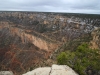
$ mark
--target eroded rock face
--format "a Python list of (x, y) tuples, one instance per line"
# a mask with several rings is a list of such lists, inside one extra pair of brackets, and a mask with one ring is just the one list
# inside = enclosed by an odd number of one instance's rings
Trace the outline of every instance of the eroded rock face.
[(42, 39), (31, 34), (25, 33), (25, 31), (23, 31), (21, 32), (22, 29), (15, 27), (9, 27), (9, 24), (6, 22), (2, 22), (4, 23), (0, 25), (0, 30), (1, 28), (0, 35), (0, 71), (11, 71), (15, 74), (13, 75), (21, 75), (22, 73), (26, 73), (25, 72), (30, 70), (30, 68), (34, 68), (38, 66), (40, 66), (40, 65), (43, 61), (48, 59), (53, 50), (58, 46), (56, 44), (56, 46), (52, 43), (48, 43), (48, 42)]
[(22, 75), (79, 75), (77, 73), (68, 66), (66, 65), (52, 65), (52, 67), (45, 67), (41, 68), (43, 67), (39, 68), (38, 68), (32, 71), (28, 72), (25, 74)]
[[(84, 18), (81, 17), (84, 17), (80, 15), (80, 18), (77, 14), (76, 16), (73, 14), (67, 14), (65, 17), (64, 14), (58, 14), (46, 13), (20, 12), (0, 12), (0, 70), (9, 70), (13, 71), (14, 74), (19, 75), (26, 72), (30, 70), (30, 68), (36, 68), (35, 66), (39, 67), (40, 65), (41, 67), (40, 62), (42, 62), (42, 64), (47, 65), (44, 62), (45, 59), (48, 63), (47, 59), (50, 57), (51, 58), (53, 54), (52, 53), (58, 50), (57, 49), (57, 48), (67, 41), (72, 40), (79, 38), (80, 38), (80, 36), (84, 37), (84, 35), (92, 31), (94, 26), (99, 26), (100, 24), (100, 19), (99, 15), (96, 16), (96, 20), (95, 18), (87, 18), (87, 14)], [(5, 29), (7, 30), (5, 33)]]
[(98, 27), (97, 26), (91, 34), (93, 39), (92, 40), (91, 42), (90, 40), (90, 45), (92, 46), (89, 46), (93, 49), (100, 49), (100, 28)]
[[(28, 43), (29, 42), (33, 44), (39, 48), (47, 51), (50, 51), (51, 52), (52, 50), (55, 50), (58, 47), (58, 44), (57, 43), (56, 44), (55, 43), (51, 43), (51, 42), (46, 41), (45, 39), (48, 39), (43, 36), (42, 35), (34, 31), (34, 33), (32, 31), (26, 30), (25, 29), (17, 28), (17, 27), (10, 26), (10, 24), (8, 22), (3, 22), (0, 24), (0, 29), (2, 29), (2, 28), (8, 28), (11, 35), (16, 37), (16, 36), (19, 36), (21, 38), (22, 43)], [(41, 39), (41, 37), (44, 37), (45, 39)], [(40, 36), (40, 37), (37, 37), (37, 36)], [(36, 34), (36, 35), (33, 34)], [(36, 35), (38, 35), (36, 36)], [(30, 33), (29, 32), (30, 32)], [(49, 39), (48, 40), (49, 40)]]

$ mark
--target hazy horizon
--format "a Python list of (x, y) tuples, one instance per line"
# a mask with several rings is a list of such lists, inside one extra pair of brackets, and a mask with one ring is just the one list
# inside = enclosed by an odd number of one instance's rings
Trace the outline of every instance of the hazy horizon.
[(56, 0), (35, 0), (37, 1), (31, 0), (19, 0), (21, 1), (15, 0), (0, 0), (0, 11), (24, 11), (39, 12), (51, 12), (66, 13), (77, 13), (92, 14), (100, 14), (100, 0), (58, 0), (60, 1)]

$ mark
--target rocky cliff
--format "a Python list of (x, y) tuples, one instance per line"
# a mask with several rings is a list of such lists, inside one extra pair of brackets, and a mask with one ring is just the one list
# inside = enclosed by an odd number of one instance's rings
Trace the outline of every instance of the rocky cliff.
[(100, 49), (100, 28), (99, 27), (95, 27), (95, 28), (91, 34), (92, 38), (91, 42), (90, 40), (90, 45), (92, 46), (89, 46), (93, 49)]
[[(58, 43), (48, 39), (48, 38), (45, 37), (38, 33), (34, 32), (33, 33), (31, 32), (27, 32), (30, 30), (27, 30), (16, 27), (15, 26), (14, 24), (11, 25), (7, 22), (1, 22), (0, 25), (0, 52), (1, 57), (0, 58), (0, 70), (10, 70), (14, 72), (12, 73), (19, 75), (28, 70), (30, 70), (30, 68), (35, 68), (37, 66), (41, 65), (45, 60), (49, 59), (50, 56), (53, 51), (57, 48), (58, 48), (59, 44)], [(48, 40), (45, 40), (46, 39)], [(43, 67), (43, 64), (42, 65)]]
[(79, 75), (77, 73), (68, 66), (66, 65), (52, 65), (52, 67), (44, 67), (38, 68), (32, 71), (28, 72), (25, 74), (22, 75)]
[[(33, 44), (39, 48), (47, 51), (51, 51), (51, 53), (53, 49), (54, 50), (57, 48), (58, 44), (56, 43), (52, 43), (52, 41), (49, 42), (44, 39), (40, 38), (42, 37), (41, 34), (37, 33), (36, 32), (37, 36), (34, 35), (35, 31), (33, 33), (29, 32), (29, 34), (26, 30), (15, 27), (10, 27), (9, 29), (12, 35), (15, 36), (16, 35), (20, 37), (23, 43), (25, 43), (29, 42)], [(40, 36), (39, 37), (39, 35), (40, 35)], [(45, 38), (45, 37), (44, 36), (44, 38)]]
[[(64, 50), (61, 49), (63, 46), (64, 48), (66, 43), (77, 39), (78, 40), (85, 37), (85, 36), (89, 36), (88, 34), (92, 32), (94, 30), (95, 26), (98, 27), (99, 27), (100, 23), (100, 15), (95, 15), (77, 14), (66, 14), (56, 13), (30, 12), (0, 12), (0, 70), (4, 70), (13, 71), (14, 74), (19, 75), (40, 66), (51, 66), (53, 62), (54, 64), (53, 57), (52, 59), (48, 59), (51, 58), (53, 55), (54, 52), (55, 54)], [(99, 48), (99, 39), (98, 32), (96, 35), (95, 33), (91, 35), (93, 35), (93, 40), (96, 42), (91, 41), (91, 47), (95, 48)], [(55, 55), (54, 57), (56, 58)]]
[[(8, 28), (10, 33), (11, 33), (11, 35), (16, 37), (16, 36), (19, 36), (21, 39), (22, 40), (22, 43), (28, 43), (29, 42), (33, 44), (39, 48), (47, 51), (51, 51), (52, 52), (52, 50), (55, 50), (58, 46), (57, 42), (56, 43), (54, 43), (56, 41), (52, 42), (52, 40), (49, 40), (49, 39), (34, 31), (32, 32), (33, 31), (25, 30), (25, 29), (22, 29), (14, 26), (14, 24), (13, 25), (9, 25), (9, 23), (8, 22), (2, 22), (0, 26), (0, 29), (2, 29), (2, 28)], [(36, 34), (35, 36), (34, 34)], [(47, 41), (45, 39), (47, 39)], [(42, 37), (43, 37), (43, 38)], [(44, 38), (44, 39), (43, 39)]]

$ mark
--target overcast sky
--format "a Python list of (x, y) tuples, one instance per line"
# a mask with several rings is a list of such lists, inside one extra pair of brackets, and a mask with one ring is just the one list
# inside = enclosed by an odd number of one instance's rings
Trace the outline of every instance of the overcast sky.
[(0, 11), (37, 11), (52, 12), (63, 12), (78, 13), (89, 13), (96, 14), (100, 14), (100, 0), (0, 0)]

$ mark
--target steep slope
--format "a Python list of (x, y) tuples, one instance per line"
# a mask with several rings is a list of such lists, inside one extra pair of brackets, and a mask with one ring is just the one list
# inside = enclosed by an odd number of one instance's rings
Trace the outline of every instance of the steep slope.
[[(69, 41), (69, 44), (70, 42), (71, 41), (82, 41), (84, 42), (84, 39), (81, 39), (87, 37), (85, 40), (90, 41), (88, 40), (90, 36), (89, 34), (94, 30), (95, 26), (99, 27), (100, 23), (100, 15), (96, 15), (76, 14), (69, 14), (53, 13), (49, 13), (31, 12), (0, 12), (0, 70), (9, 70), (13, 71), (14, 74), (19, 75), (40, 66), (50, 66), (54, 63), (56, 63), (55, 59), (58, 53), (62, 52)], [(99, 44), (97, 42), (99, 38), (99, 36), (96, 37), (96, 40), (95, 37), (94, 38), (95, 42), (93, 42), (91, 41), (94, 46), (90, 46), (94, 48), (99, 48)], [(73, 50), (77, 45), (77, 43), (75, 42), (74, 43), (72, 42), (72, 45), (68, 44), (70, 45), (65, 49)], [(93, 34), (93, 36), (95, 36), (97, 35)]]
[(93, 49), (100, 49), (100, 28), (98, 27), (97, 26), (91, 34), (92, 36), (92, 40), (90, 41), (90, 45), (92, 46), (89, 46)]
[(10, 26), (9, 28), (9, 24), (6, 22), (2, 22), (2, 24), (0, 26), (0, 56), (1, 54), (0, 59), (0, 70), (7, 70), (11, 71), (10, 70), (14, 72), (12, 73), (19, 75), (31, 69), (32, 68), (36, 68), (34, 67), (39, 66), (42, 62), (43, 64), (43, 61), (48, 59), (53, 51), (58, 47), (58, 44), (56, 43), (49, 42), (43, 39), (41, 39), (41, 37), (34, 36), (33, 34), (29, 34), (27, 33), (22, 29), (16, 27)]

